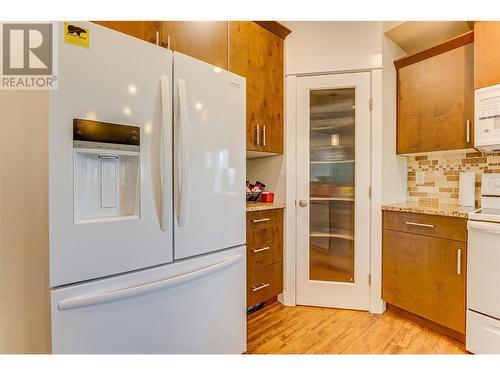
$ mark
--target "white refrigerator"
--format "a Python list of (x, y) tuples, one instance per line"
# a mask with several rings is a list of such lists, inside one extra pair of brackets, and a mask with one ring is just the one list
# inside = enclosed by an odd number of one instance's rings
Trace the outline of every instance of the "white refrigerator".
[(51, 91), (49, 101), (49, 220), (52, 347), (54, 353), (242, 353), (246, 349), (245, 204), (244, 192), (245, 168), (245, 78), (192, 58), (90, 23), (76, 21), (75, 25), (89, 30), (90, 44), (88, 48), (66, 43), (61, 35), (58, 39), (59, 89)]

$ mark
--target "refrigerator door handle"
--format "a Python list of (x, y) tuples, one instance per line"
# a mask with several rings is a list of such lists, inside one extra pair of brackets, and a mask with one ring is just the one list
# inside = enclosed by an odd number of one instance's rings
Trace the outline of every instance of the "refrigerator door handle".
[(187, 104), (186, 83), (183, 79), (177, 79), (178, 89), (178, 109), (176, 121), (178, 135), (177, 140), (177, 187), (178, 192), (176, 195), (177, 199), (178, 221), (178, 227), (185, 227), (187, 212), (187, 202), (189, 182), (188, 167), (188, 158), (187, 141), (189, 134), (189, 128)]
[(170, 201), (171, 191), (169, 188), (171, 159), (171, 153), (169, 152), (171, 143), (171, 125), (172, 121), (171, 100), (171, 90), (169, 77), (166, 75), (161, 75), (161, 94), (162, 112), (160, 134), (160, 176), (161, 198), (161, 217), (160, 226), (162, 231), (167, 231), (170, 225), (170, 219), (171, 205)]
[(115, 301), (133, 297), (143, 294), (152, 292), (162, 288), (171, 287), (184, 283), (228, 267), (242, 260), (244, 255), (236, 255), (216, 263), (193, 271), (176, 276), (126, 288), (111, 291), (92, 295), (87, 295), (65, 299), (60, 301), (57, 306), (59, 311), (64, 311), (96, 305)]

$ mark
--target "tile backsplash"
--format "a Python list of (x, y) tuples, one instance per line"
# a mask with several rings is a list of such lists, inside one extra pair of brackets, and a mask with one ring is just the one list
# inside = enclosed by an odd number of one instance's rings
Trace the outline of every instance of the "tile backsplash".
[[(480, 204), (481, 179), (483, 173), (500, 173), (500, 153), (488, 154), (483, 154), (479, 152), (452, 152), (448, 153), (440, 153), (408, 157), (408, 200), (432, 205), (437, 204), (458, 204), (459, 190), (459, 173), (469, 171), (476, 173), (476, 189), (475, 194), (476, 206)], [(424, 172), (424, 182), (420, 184), (416, 183), (416, 172)]]

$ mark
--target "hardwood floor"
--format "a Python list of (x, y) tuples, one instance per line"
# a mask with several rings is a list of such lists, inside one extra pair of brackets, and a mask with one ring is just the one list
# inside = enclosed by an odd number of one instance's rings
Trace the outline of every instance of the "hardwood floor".
[(367, 312), (302, 306), (288, 307), (275, 302), (248, 316), (247, 354), (410, 354), (466, 354), (464, 345), (452, 339), (434, 332), (392, 311), (387, 311), (381, 315), (371, 314)]

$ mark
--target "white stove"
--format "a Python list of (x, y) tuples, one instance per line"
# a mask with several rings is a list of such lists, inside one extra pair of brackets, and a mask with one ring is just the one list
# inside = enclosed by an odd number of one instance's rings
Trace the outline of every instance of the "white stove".
[(500, 354), (500, 174), (484, 174), (482, 180), (482, 193), (481, 208), (469, 214), (468, 226), (467, 287), (467, 314), (466, 337), (466, 347), (468, 351), (480, 354), (493, 353)]

